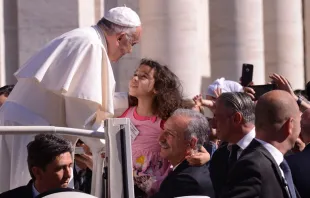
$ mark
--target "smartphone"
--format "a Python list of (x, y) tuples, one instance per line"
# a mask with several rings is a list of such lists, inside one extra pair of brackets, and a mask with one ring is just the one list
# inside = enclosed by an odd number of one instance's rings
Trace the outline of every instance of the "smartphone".
[(75, 147), (75, 153), (76, 155), (83, 154), (85, 153), (83, 147)]
[(277, 89), (276, 84), (267, 84), (265, 85), (256, 85), (250, 86), (248, 87), (252, 88), (255, 92), (254, 96), (256, 100), (261, 96), (266, 93), (273, 90)]
[(241, 83), (242, 86), (248, 86), (253, 80), (253, 72), (254, 66), (251, 64), (243, 64), (242, 70)]

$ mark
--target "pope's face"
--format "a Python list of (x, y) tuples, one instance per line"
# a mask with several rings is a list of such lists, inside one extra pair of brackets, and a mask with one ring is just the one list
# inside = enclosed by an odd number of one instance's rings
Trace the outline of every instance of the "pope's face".
[(141, 35), (142, 28), (141, 27), (137, 27), (135, 33), (130, 35), (126, 33), (123, 33), (115, 35), (114, 39), (112, 39), (108, 40), (108, 54), (110, 61), (114, 62), (118, 61), (121, 57), (127, 54), (132, 52), (132, 49), (135, 44), (139, 43)]

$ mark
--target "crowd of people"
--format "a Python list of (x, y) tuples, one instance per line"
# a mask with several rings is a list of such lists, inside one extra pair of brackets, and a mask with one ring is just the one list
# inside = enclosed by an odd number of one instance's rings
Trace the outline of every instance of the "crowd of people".
[[(196, 195), (218, 198), (310, 198), (310, 193), (308, 168), (310, 164), (310, 105), (307, 99), (310, 88), (310, 84), (306, 84), (306, 90), (294, 91), (286, 78), (278, 74), (271, 74), (269, 82), (275, 84), (276, 89), (268, 92), (258, 98), (255, 97), (255, 90), (248, 86), (242, 87), (241, 83), (220, 78), (208, 86), (206, 97), (199, 94), (192, 99), (184, 98), (180, 80), (167, 66), (151, 59), (142, 59), (129, 82), (128, 93), (128, 107), (119, 118), (130, 118), (131, 124), (132, 161), (135, 198), (169, 198)], [(105, 17), (99, 21), (97, 25), (88, 29), (78, 29), (65, 34), (54, 40), (17, 72), (18, 84), (0, 88), (0, 119), (3, 125), (23, 125), (17, 123), (35, 124), (31, 119), (40, 116), (45, 124), (81, 128), (85, 125), (85, 120), (96, 112), (93, 122), (109, 117), (113, 112), (110, 106), (113, 94), (114, 76), (110, 76), (110, 61), (116, 61), (125, 54), (131, 52), (132, 48), (140, 40), (141, 26), (139, 18), (131, 9), (124, 7), (112, 8)], [(23, 175), (8, 168), (15, 157), (23, 159), (19, 166), (28, 169), (30, 179), (27, 185), (12, 189), (10, 185), (3, 187), (0, 198), (19, 197), (42, 197), (60, 188), (72, 190), (69, 186), (72, 175), (75, 189), (90, 194), (93, 163), (91, 145), (82, 139), (77, 140), (50, 134), (41, 134), (25, 139), (1, 138), (1, 157), (7, 157), (9, 165), (1, 170), (0, 176), (3, 180), (21, 177), (23, 183), (28, 174)], [(52, 119), (39, 110), (40, 105), (34, 107), (28, 102), (23, 101), (30, 93), (34, 85), (37, 89), (34, 96), (46, 95), (50, 97), (43, 106), (57, 100), (53, 105), (54, 111), (49, 113), (59, 117)], [(83, 147), (84, 153), (73, 156), (75, 146)], [(65, 62), (75, 64), (68, 69), (59, 67)], [(32, 115), (26, 119), (29, 123), (22, 120), (25, 111)], [(79, 60), (69, 61), (75, 54), (79, 56)], [(210, 112), (207, 117), (203, 114), (207, 108)], [(66, 117), (65, 123), (61, 123), (60, 117)], [(15, 145), (19, 145), (18, 153), (13, 149)], [(61, 96), (63, 101), (53, 99)], [(58, 78), (55, 74), (66, 76)], [(92, 37), (95, 32), (97, 41)], [(50, 61), (51, 55), (56, 60)], [(107, 113), (102, 116), (99, 111)], [(22, 111), (22, 116), (16, 116)]]

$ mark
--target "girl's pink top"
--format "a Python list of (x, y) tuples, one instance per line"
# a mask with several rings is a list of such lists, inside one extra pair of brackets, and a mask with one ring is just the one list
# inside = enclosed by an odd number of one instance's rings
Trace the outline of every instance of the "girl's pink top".
[(163, 180), (168, 174), (170, 170), (171, 164), (166, 160), (160, 157), (160, 147), (158, 139), (163, 127), (164, 121), (156, 116), (151, 117), (147, 117), (138, 115), (136, 111), (136, 107), (131, 107), (125, 111), (121, 117), (131, 118), (130, 119), (133, 124), (139, 131), (139, 133), (132, 143), (133, 167), (134, 181), (136, 185), (150, 196), (159, 190), (160, 185)]

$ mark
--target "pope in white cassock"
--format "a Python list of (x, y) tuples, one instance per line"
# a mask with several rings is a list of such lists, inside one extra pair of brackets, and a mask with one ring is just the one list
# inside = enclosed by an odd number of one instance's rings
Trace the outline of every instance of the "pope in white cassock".
[[(110, 62), (117, 61), (124, 55), (131, 52), (134, 45), (139, 42), (141, 31), (141, 23), (138, 15), (132, 9), (125, 7), (119, 7), (109, 10), (101, 20), (95, 26), (76, 29), (62, 35), (53, 40), (35, 55), (20, 69), (15, 74), (18, 81), (14, 89), (0, 110), (0, 119), (1, 125), (26, 126), (46, 126), (50, 125), (77, 128), (85, 128), (87, 120), (92, 120), (91, 125), (100, 123), (103, 119), (113, 116), (114, 112), (113, 100), (115, 85), (115, 81)], [(19, 186), (26, 185), (31, 178), (28, 171), (26, 146), (32, 140), (33, 136), (29, 135), (0, 135), (0, 193)]]

